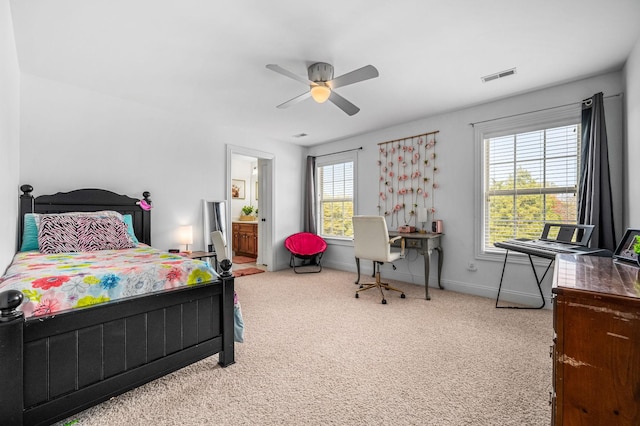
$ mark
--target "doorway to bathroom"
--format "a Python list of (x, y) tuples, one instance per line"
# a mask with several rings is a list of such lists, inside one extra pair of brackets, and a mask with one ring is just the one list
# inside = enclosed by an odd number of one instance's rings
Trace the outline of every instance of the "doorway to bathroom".
[(239, 260), (247, 263), (236, 265), (254, 266), (251, 262), (247, 262), (247, 258), (255, 257), (255, 266), (271, 271), (273, 267), (273, 207), (272, 196), (273, 168), (274, 154), (239, 146), (227, 145), (227, 167), (226, 182), (228, 206), (227, 227), (230, 230), (227, 243), (231, 253), (237, 255)]

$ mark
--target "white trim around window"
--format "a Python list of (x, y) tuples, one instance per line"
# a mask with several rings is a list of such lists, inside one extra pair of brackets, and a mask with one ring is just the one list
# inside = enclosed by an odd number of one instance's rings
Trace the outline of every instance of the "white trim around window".
[(316, 158), (316, 178), (318, 181), (316, 184), (316, 191), (317, 197), (316, 204), (317, 208), (316, 215), (318, 234), (322, 236), (325, 239), (339, 245), (352, 245), (352, 237), (330, 236), (332, 235), (322, 235), (321, 232), (322, 227), (320, 210), (322, 207), (320, 189), (321, 186), (319, 181), (320, 177), (318, 171), (319, 168), (332, 165), (345, 163), (349, 162), (353, 162), (353, 186), (352, 191), (353, 215), (357, 215), (357, 180), (358, 172), (357, 151), (351, 151), (342, 153), (327, 155)]
[[(476, 259), (502, 261), (504, 260), (504, 250), (487, 250), (483, 249), (485, 237), (484, 229), (485, 219), (484, 187), (485, 181), (485, 165), (484, 140), (489, 138), (522, 133), (580, 123), (580, 104), (565, 106), (482, 122), (474, 125), (474, 157), (475, 170), (474, 195), (474, 250)], [(515, 252), (513, 256), (508, 256), (516, 262), (529, 262), (524, 258), (519, 259)]]

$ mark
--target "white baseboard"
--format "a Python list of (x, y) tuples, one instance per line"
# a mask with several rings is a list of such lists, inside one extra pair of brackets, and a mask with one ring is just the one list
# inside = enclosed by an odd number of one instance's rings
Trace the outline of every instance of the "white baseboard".
[[(537, 292), (524, 292), (507, 289), (503, 287), (500, 293), (500, 297), (499, 306), (509, 306), (513, 304), (535, 307), (542, 305), (542, 301), (534, 283), (531, 288)], [(495, 300), (497, 295), (497, 288), (494, 286), (489, 286), (473, 283), (460, 282), (442, 279), (442, 286), (447, 290), (484, 297)], [(424, 279), (422, 275), (415, 275), (404, 272), (396, 271), (387, 271), (383, 270), (381, 275), (385, 278), (420, 285), (424, 285)], [(348, 263), (328, 261), (323, 262), (323, 267), (357, 273), (355, 261)], [(366, 276), (371, 276), (373, 272), (372, 261), (361, 261), (361, 275)], [(438, 288), (437, 279), (434, 275), (431, 275), (429, 283), (430, 288)], [(550, 296), (545, 296), (545, 308), (550, 310), (552, 306)]]

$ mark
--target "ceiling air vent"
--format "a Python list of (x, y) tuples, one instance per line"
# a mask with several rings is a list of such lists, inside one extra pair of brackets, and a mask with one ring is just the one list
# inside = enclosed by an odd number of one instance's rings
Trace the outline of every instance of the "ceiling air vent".
[(500, 72), (481, 77), (481, 80), (486, 83), (487, 82), (495, 80), (501, 78), (513, 75), (516, 73), (516, 68), (512, 68), (512, 69), (505, 70)]
[(293, 135), (294, 138), (300, 138), (308, 136), (308, 134), (304, 133), (301, 133)]

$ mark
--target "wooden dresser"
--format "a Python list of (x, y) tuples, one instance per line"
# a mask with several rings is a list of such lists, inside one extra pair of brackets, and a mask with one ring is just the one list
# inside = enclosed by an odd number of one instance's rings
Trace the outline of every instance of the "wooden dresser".
[(251, 222), (245, 223), (241, 222), (232, 222), (232, 243), (233, 249), (236, 255), (239, 255), (251, 257), (257, 257), (258, 247), (258, 237), (257, 222)]
[(570, 255), (558, 255), (554, 271), (553, 288), (554, 329), (553, 366), (552, 424), (559, 425), (640, 425), (640, 269), (634, 265), (614, 261), (610, 258)]

